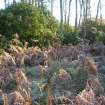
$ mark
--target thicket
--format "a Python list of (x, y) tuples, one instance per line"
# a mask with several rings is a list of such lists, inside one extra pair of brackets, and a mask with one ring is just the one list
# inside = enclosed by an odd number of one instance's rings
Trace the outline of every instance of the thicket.
[(96, 41), (103, 41), (101, 42), (105, 43), (105, 24), (103, 22), (99, 21), (92, 20), (88, 20), (85, 24), (85, 26), (83, 22), (82, 21), (81, 27), (79, 32), (80, 34), (80, 38), (84, 38), (88, 40), (89, 40), (90, 43), (92, 43)]
[(105, 24), (91, 20), (88, 20), (84, 25), (84, 22), (82, 22), (80, 28), (75, 32), (75, 28), (67, 24), (63, 24), (63, 31), (62, 36), (59, 31), (60, 29), (60, 25), (56, 18), (52, 16), (50, 12), (44, 7), (45, 8), (39, 8), (34, 6), (30, 4), (24, 3), (17, 3), (11, 5), (5, 9), (4, 10), (0, 10), (0, 34), (3, 36), (0, 36), (0, 50), (1, 48), (5, 49), (8, 48), (9, 43), (12, 38), (14, 33), (18, 33), (19, 35), (20, 41), (23, 43), (27, 41), (28, 43), (29, 41), (30, 46), (34, 44), (33, 43), (40, 46), (40, 47), (44, 46), (48, 46), (57, 39), (59, 38), (63, 45), (64, 44), (69, 44), (69, 43), (73, 44), (77, 44), (82, 40), (80, 39), (85, 39), (89, 40), (90, 43), (92, 43), (95, 41), (103, 41), (105, 44)]
[(82, 41), (84, 40), (88, 40), (90, 44), (91, 43), (94, 43), (96, 41), (102, 41), (105, 45), (105, 24), (102, 22), (98, 22), (100, 21), (96, 22), (95, 20), (87, 20), (87, 23), (86, 21), (84, 25), (84, 22), (82, 22), (79, 29), (75, 32), (73, 28), (69, 28), (69, 30), (65, 29), (65, 28), (64, 26), (64, 31), (62, 39), (63, 38), (62, 42), (63, 40), (63, 44), (67, 44), (72, 43), (73, 44), (77, 44)]
[(17, 86), (16, 80), (12, 79), (14, 80), (11, 80), (8, 84), (7, 82), (6, 86), (1, 89), (7, 93), (13, 92), (16, 88)]
[(16, 3), (18, 4), (14, 4), (8, 7), (4, 10), (0, 10), (0, 34), (1, 34), (7, 38), (7, 39), (11, 40), (13, 38), (13, 34), (16, 33), (18, 33), (21, 41), (24, 42), (26, 41), (31, 43), (30, 44), (34, 43), (32, 42), (37, 42), (37, 44), (44, 45), (44, 46), (49, 44), (51, 40), (55, 37), (58, 30), (58, 21), (52, 16), (51, 15), (49, 11), (45, 8), (42, 9), (31, 5), (26, 3)]

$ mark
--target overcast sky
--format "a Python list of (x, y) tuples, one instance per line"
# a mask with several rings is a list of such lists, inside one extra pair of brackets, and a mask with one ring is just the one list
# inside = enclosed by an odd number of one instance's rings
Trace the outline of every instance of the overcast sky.
[[(94, 17), (96, 16), (97, 8), (98, 0), (91, 0), (91, 16)], [(72, 0), (71, 13), (70, 21), (73, 26), (75, 22), (75, 0)], [(54, 16), (57, 17), (58, 20), (60, 18), (59, 7), (59, 0), (56, 0), (54, 7), (55, 7), (54, 10)], [(105, 20), (105, 0), (101, 0), (102, 4), (102, 16)], [(78, 17), (79, 15), (79, 11), (80, 11), (78, 8)], [(58, 1), (58, 2), (57, 3), (57, 1)]]
[[(59, 20), (60, 19), (59, 0), (55, 0), (55, 3), (54, 3), (54, 13), (53, 14)], [(72, 25), (74, 24), (75, 21), (75, 0), (72, 0), (72, 6), (71, 6), (71, 17), (70, 17), (70, 21)], [(98, 4), (98, 0), (91, 0), (91, 11), (92, 11), (92, 14), (91, 13), (92, 17), (95, 17), (96, 13), (97, 10), (96, 10), (97, 4)], [(105, 19), (105, 0), (101, 0), (102, 1), (102, 16)], [(4, 8), (4, 0), (0, 0), (0, 8)], [(79, 14), (79, 10), (78, 10), (78, 14)], [(9, 1), (10, 1), (10, 0)], [(12, 1), (12, 0), (11, 0)]]

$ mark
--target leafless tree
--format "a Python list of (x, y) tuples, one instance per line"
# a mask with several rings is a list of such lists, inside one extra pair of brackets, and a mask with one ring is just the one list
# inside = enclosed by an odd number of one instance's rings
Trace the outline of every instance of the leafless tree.
[(32, 5), (35, 5), (35, 0), (32, 0)]
[(78, 2), (79, 1), (75, 0), (75, 8), (76, 6), (75, 10), (76, 8), (75, 14), (76, 12), (75, 17), (75, 31), (77, 31), (78, 18), (78, 10), (77, 12), (78, 8)]
[(83, 7), (82, 2), (83, 1), (79, 0), (80, 8), (80, 14), (79, 19), (78, 28), (80, 28), (80, 26), (82, 18), (83, 12)]
[(62, 34), (63, 30), (63, 0), (60, 0), (60, 31)]
[(54, 0), (51, 0), (51, 13), (53, 16), (53, 8)]
[(102, 5), (101, 0), (99, 0), (98, 3), (97, 7), (96, 20), (97, 21), (99, 13), (100, 13), (100, 18), (102, 21), (102, 10), (101, 12), (102, 8)]
[(97, 9), (96, 18), (96, 22), (98, 17), (99, 11), (100, 2), (101, 0), (98, 1)]
[(63, 8), (64, 21), (65, 25), (67, 22), (67, 11), (68, 5), (67, 7), (68, 0), (63, 0), (63, 5), (64, 3)]
[(17, 3), (16, 2), (16, 0), (13, 0), (13, 4)]
[(68, 17), (67, 21), (68, 25), (70, 22), (70, 13), (71, 7), (70, 9), (72, 0), (69, 0), (69, 6), (68, 15), (67, 19)]
[(4, 1), (5, 9), (7, 5), (6, 4), (7, 0), (4, 0)]

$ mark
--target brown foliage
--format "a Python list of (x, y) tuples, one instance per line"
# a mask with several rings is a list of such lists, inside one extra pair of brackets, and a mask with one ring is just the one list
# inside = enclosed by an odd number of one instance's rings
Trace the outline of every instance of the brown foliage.
[(51, 49), (49, 53), (49, 55), (52, 59), (57, 60), (59, 60), (60, 62), (61, 59), (68, 58), (68, 60), (72, 61), (73, 60), (77, 60), (78, 58), (79, 50), (78, 46), (68, 45), (64, 45), (66, 46), (61, 46), (54, 48)]
[(17, 84), (27, 84), (28, 83), (27, 79), (25, 75), (21, 69), (17, 69), (15, 74), (16, 78), (16, 79)]
[(64, 96), (59, 96), (61, 97), (52, 98), (52, 101), (53, 105), (73, 105), (73, 103), (68, 97)]
[(101, 96), (96, 97), (93, 90), (90, 88), (86, 89), (84, 89), (80, 94), (76, 96), (75, 101), (73, 105), (105, 105), (105, 96), (99, 95)]
[(91, 59), (92, 58), (86, 57), (84, 61), (84, 65), (88, 67), (88, 74), (90, 75), (97, 76), (97, 72), (98, 74), (97, 69), (95, 62)]
[(93, 100), (94, 102), (95, 96), (93, 91), (90, 87), (90, 89), (84, 89), (80, 94), (76, 96), (75, 101), (76, 105), (92, 105)]
[[(9, 105), (14, 105), (16, 102), (21, 103), (25, 103), (25, 99), (23, 97), (19, 92), (16, 91), (11, 93), (8, 95), (8, 100), (9, 104), (8, 102)], [(21, 104), (24, 105), (26, 104)]]

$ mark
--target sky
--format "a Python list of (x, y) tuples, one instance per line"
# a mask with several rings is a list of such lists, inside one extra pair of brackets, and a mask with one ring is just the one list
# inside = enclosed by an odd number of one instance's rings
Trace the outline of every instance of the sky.
[[(91, 0), (91, 16), (94, 17), (96, 16), (97, 8), (98, 0)], [(75, 0), (72, 0), (71, 13), (70, 22), (73, 26), (75, 23)], [(56, 0), (54, 7), (54, 16), (58, 19), (60, 19), (60, 13), (59, 10), (60, 12), (59, 7), (59, 2), (56, 2), (60, 0)], [(102, 12), (101, 10), (102, 14), (102, 18), (105, 19), (105, 0), (101, 0), (102, 4)], [(78, 10), (78, 17), (79, 15), (79, 11), (81, 10)]]
[[(60, 15), (59, 4), (59, 0), (55, 0), (54, 7), (53, 14), (59, 21), (60, 19)], [(71, 25), (74, 25), (75, 21), (75, 0), (72, 0), (71, 13), (70, 21)], [(97, 9), (96, 9), (98, 2), (98, 0), (91, 0), (91, 11), (92, 15), (91, 13), (92, 17), (95, 17), (96, 15), (96, 13)], [(102, 18), (105, 19), (105, 0), (101, 0), (102, 2)], [(4, 0), (0, 0), (0, 8), (4, 8)], [(78, 11), (78, 17), (79, 15), (79, 9)], [(11, 1), (13, 0), (8, 0)]]

